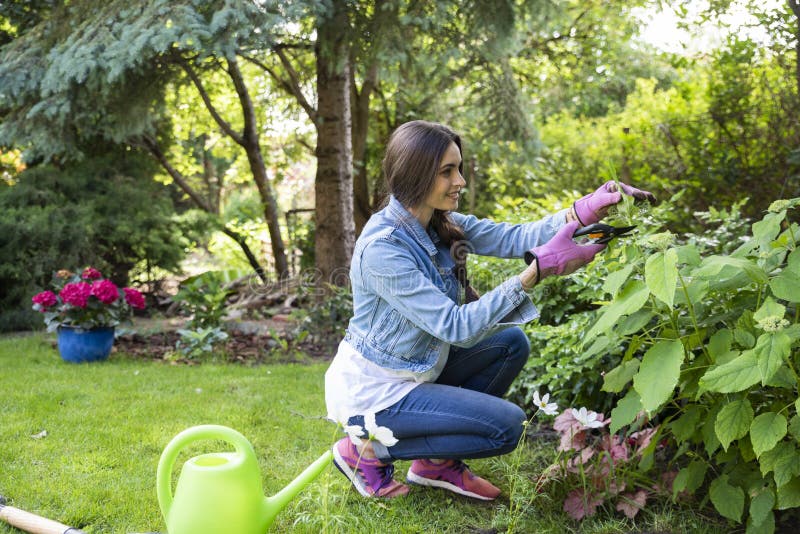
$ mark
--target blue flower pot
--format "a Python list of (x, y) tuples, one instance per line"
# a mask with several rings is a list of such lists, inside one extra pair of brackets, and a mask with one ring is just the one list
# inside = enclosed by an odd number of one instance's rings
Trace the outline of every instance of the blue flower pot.
[(60, 354), (63, 360), (76, 363), (103, 360), (107, 359), (111, 351), (114, 340), (114, 327), (103, 327), (85, 330), (62, 326), (58, 328), (58, 346)]

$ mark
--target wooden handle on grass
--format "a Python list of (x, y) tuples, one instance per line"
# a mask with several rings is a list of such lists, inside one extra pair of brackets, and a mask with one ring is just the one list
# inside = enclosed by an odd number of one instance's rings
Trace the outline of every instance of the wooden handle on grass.
[(83, 531), (73, 528), (58, 522), (25, 511), (11, 506), (7, 506), (0, 504), (0, 519), (17, 528), (32, 534), (84, 534)]

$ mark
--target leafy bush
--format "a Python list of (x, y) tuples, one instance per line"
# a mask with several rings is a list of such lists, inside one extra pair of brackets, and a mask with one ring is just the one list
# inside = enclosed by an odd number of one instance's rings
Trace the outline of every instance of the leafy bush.
[(320, 299), (316, 287), (312, 284), (299, 286), (299, 297), (307, 303), (303, 308), (293, 311), (291, 315), (296, 324), (295, 331), (290, 333), (294, 338), (298, 338), (302, 341), (308, 337), (309, 341), (322, 345), (328, 349), (334, 350), (343, 337), (349, 320), (353, 313), (352, 304), (352, 294), (349, 288), (330, 284), (326, 285), (326, 294), (324, 299)]
[(226, 311), (226, 301), (231, 292), (226, 286), (222, 273), (210, 271), (185, 279), (173, 301), (180, 303), (181, 310), (189, 314), (191, 318), (186, 328), (178, 330), (180, 338), (176, 343), (176, 350), (185, 357), (191, 359), (199, 358), (212, 352), (215, 346), (228, 338), (228, 334), (223, 330), (222, 321)]
[[(518, 379), (512, 385), (509, 396), (520, 404), (534, 391), (544, 388), (573, 404), (588, 405), (604, 411), (611, 410), (613, 398), (601, 391), (599, 370), (614, 368), (626, 353), (628, 346), (625, 342), (615, 344), (607, 338), (601, 337), (584, 343), (596, 319), (596, 310), (608, 302), (608, 295), (617, 290), (623, 276), (627, 276), (631, 268), (624, 254), (627, 245), (640, 239), (645, 245), (656, 231), (663, 229), (658, 222), (667, 219), (676, 199), (674, 198), (655, 207), (632, 205), (629, 199), (606, 221), (618, 225), (637, 224), (636, 232), (631, 236), (612, 241), (607, 248), (593, 263), (571, 275), (568, 281), (557, 277), (547, 278), (530, 293), (541, 314), (539, 321), (524, 326), (531, 343), (531, 358)], [(729, 252), (742, 243), (747, 223), (740, 210), (744, 200), (729, 208), (695, 213), (694, 220), (699, 232), (682, 236), (680, 243), (693, 246), (701, 254)], [(630, 334), (636, 332), (645, 316), (633, 314), (617, 327)]]
[[(642, 412), (662, 424), (654, 442), (666, 437), (677, 451), (673, 460), (680, 468), (672, 493), (704, 491), (720, 514), (736, 522), (746, 521), (750, 532), (772, 532), (776, 523), (773, 511), (800, 507), (800, 452), (797, 445), (800, 434), (800, 403), (797, 399), (800, 302), (800, 227), (788, 219), (788, 212), (800, 205), (800, 198), (774, 201), (765, 216), (751, 226), (752, 236), (731, 252), (702, 256), (696, 243), (677, 245), (667, 233), (649, 236), (650, 253), (639, 244), (620, 246), (617, 266), (603, 287), (613, 298), (599, 310), (585, 337), (581, 347), (603, 346), (622, 353), (618, 365), (604, 373), (602, 390), (619, 396), (611, 413), (611, 433), (616, 433), (635, 421)], [(652, 448), (638, 465), (645, 471), (653, 465)]]
[(200, 327), (193, 329), (178, 329), (177, 332), (181, 337), (176, 343), (176, 351), (188, 359), (197, 359), (207, 355), (213, 351), (216, 345), (224, 341), (230, 336), (219, 327), (209, 327), (207, 328)]
[(175, 270), (183, 256), (185, 243), (181, 229), (173, 223), (174, 209), (162, 186), (152, 181), (152, 164), (146, 160), (128, 155), (92, 159), (61, 169), (51, 166), (33, 167), (19, 174), (14, 185), (0, 184), (0, 311), (0, 331), (37, 327), (40, 318), (30, 308), (30, 296), (48, 285), (54, 272), (66, 265), (84, 266), (95, 265), (119, 285), (126, 285), (130, 268), (140, 261), (169, 270)]
[(231, 292), (226, 286), (222, 277), (218, 272), (210, 271), (198, 275), (190, 277), (181, 283), (180, 288), (173, 300), (179, 304), (182, 311), (188, 314), (191, 318), (188, 325), (189, 329), (212, 328), (221, 327), (223, 317), (226, 311), (225, 306), (226, 300)]

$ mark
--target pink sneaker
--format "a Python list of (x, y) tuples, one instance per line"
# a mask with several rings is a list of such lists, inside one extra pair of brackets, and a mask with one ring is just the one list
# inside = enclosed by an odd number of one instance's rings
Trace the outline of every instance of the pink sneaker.
[(375, 497), (392, 498), (406, 495), (409, 490), (408, 486), (393, 480), (394, 464), (385, 464), (374, 458), (359, 458), (358, 450), (348, 437), (344, 437), (333, 446), (332, 450), (336, 467), (349, 479), (360, 494), (366, 497)]
[(483, 500), (494, 500), (502, 491), (486, 480), (475, 475), (470, 471), (466, 464), (458, 460), (445, 460), (438, 462), (427, 460), (414, 460), (411, 465), (407, 474), (407, 481), (414, 484), (443, 488), (465, 496)]

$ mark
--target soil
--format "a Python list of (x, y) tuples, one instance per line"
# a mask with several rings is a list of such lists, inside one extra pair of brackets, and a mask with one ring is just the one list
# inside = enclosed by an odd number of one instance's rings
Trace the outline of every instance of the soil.
[[(298, 342), (295, 338), (291, 322), (286, 317), (276, 316), (271, 319), (229, 322), (223, 326), (229, 337), (226, 341), (215, 348), (213, 358), (230, 363), (237, 363), (249, 365), (272, 363), (311, 363), (330, 360), (335, 352), (330, 341), (315, 339), (309, 336)], [(136, 318), (132, 327), (124, 329), (117, 337), (114, 344), (114, 352), (123, 352), (135, 357), (151, 360), (164, 360), (176, 364), (196, 364), (205, 360), (189, 359), (176, 350), (176, 343), (181, 338), (177, 330), (186, 326), (186, 320), (181, 318), (159, 319)]]

